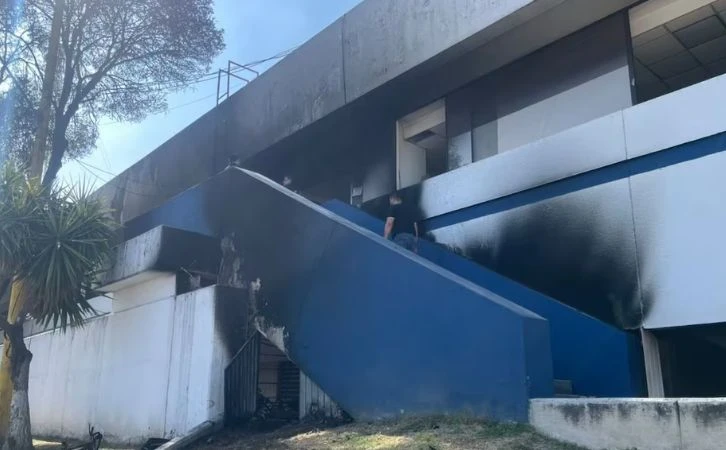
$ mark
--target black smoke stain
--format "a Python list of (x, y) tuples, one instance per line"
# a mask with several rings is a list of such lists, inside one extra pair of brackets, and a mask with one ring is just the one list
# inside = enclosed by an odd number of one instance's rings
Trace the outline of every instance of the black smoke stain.
[(582, 403), (577, 404), (565, 404), (561, 405), (559, 409), (562, 413), (566, 420), (576, 425), (579, 425), (585, 414), (586, 410), (586, 405)]
[[(456, 231), (435, 233), (438, 242), (463, 255), (503, 275), (599, 319), (626, 329), (639, 327), (650, 306), (650, 300), (641, 302), (632, 227), (617, 233), (604, 233), (591, 209), (582, 207), (576, 202), (557, 201), (531, 205), (519, 211), (509, 211), (497, 221), (497, 230), (492, 230), (482, 218), (454, 225)], [(624, 205), (622, 214), (629, 213)]]
[(226, 349), (229, 355), (233, 355), (240, 349), (250, 334), (248, 309), (248, 289), (234, 288), (218, 286), (216, 289), (215, 306), (215, 326), (219, 337)]
[(617, 408), (619, 416), (622, 420), (628, 421), (633, 415), (636, 411), (638, 407), (638, 404), (628, 403), (623, 403), (621, 402), (617, 404)]
[(614, 405), (603, 403), (597, 403), (593, 402), (587, 406), (587, 409), (591, 422), (595, 422), (600, 423), (606, 415), (612, 415), (614, 409)]

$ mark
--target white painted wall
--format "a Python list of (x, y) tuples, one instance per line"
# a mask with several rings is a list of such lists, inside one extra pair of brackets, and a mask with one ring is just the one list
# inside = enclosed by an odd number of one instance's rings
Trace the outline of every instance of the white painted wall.
[(726, 241), (721, 238), (726, 222), (726, 210), (722, 207), (726, 189), (723, 178), (726, 167), (726, 151), (631, 177), (633, 207), (639, 250), (642, 254), (641, 278), (644, 289), (654, 300), (644, 323), (646, 328), (656, 328), (722, 322), (726, 320), (726, 303), (722, 300), (726, 282), (722, 255), (726, 250)]
[(223, 420), (224, 410), (224, 371), (233, 356), (227, 351), (215, 324), (215, 288), (211, 286), (176, 297), (173, 336), (170, 358), (166, 414), (166, 433), (168, 437), (182, 435), (195, 426), (207, 420), (218, 421)]
[(107, 441), (120, 445), (137, 444), (149, 437), (170, 437), (184, 433), (204, 420), (220, 420), (223, 414), (223, 374), (230, 357), (215, 327), (215, 287), (210, 287), (179, 296), (174, 296), (174, 276), (166, 274), (115, 293), (114, 310), (110, 314), (89, 320), (85, 327), (71, 330), (66, 333), (48, 332), (27, 339), (30, 350), (34, 355), (30, 371), (31, 418), (36, 435), (76, 438), (85, 438), (89, 422), (102, 431)]
[(118, 291), (114, 292), (112, 307), (113, 312), (121, 312), (135, 307), (153, 302), (161, 299), (173, 297), (176, 291), (176, 275), (173, 273), (158, 273), (157, 275), (140, 283), (136, 283), (132, 285), (126, 286)]
[[(48, 333), (27, 339), (29, 349), (34, 355), (31, 362), (29, 391), (31, 418), (34, 435), (81, 437), (88, 424), (81, 421), (85, 420), (95, 423), (95, 417), (102, 366), (97, 362), (103, 359), (104, 338), (108, 324), (108, 317), (102, 317), (88, 322), (85, 328), (70, 330), (64, 335), (57, 333)], [(74, 364), (70, 365), (72, 359)]]

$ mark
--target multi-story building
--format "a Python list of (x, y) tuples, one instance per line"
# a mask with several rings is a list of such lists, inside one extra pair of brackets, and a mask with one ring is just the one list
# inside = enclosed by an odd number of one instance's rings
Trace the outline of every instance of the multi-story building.
[[(726, 122), (726, 0), (365, 0), (307, 43), (103, 187), (98, 193), (109, 201), (132, 239), (160, 224), (222, 238), (231, 230), (256, 233), (250, 218), (220, 219), (224, 215), (256, 214), (264, 231), (246, 238), (265, 243), (266, 253), (251, 244), (249, 267), (264, 266), (277, 302), (292, 300), (291, 282), (297, 294), (330, 299), (311, 308), (276, 305), (275, 319), (285, 324), (283, 335), (265, 334), (338, 402), (360, 418), (402, 411), (424, 412), (468, 409), (496, 416), (522, 418), (522, 412), (499, 398), (483, 407), (467, 401), (467, 388), (410, 393), (411, 384), (436, 382), (413, 373), (429, 372), (450, 388), (458, 367), (438, 365), (461, 364), (459, 386), (474, 383), (479, 369), (464, 362), (484, 358), (489, 366), (501, 365), (504, 353), (473, 350), (495, 345), (491, 335), (460, 332), (495, 327), (487, 311), (462, 306), (457, 294), (429, 283), (426, 275), (404, 267), (412, 261), (433, 273), (450, 272), (486, 290), (492, 303), (504, 299), (518, 317), (528, 317), (526, 309), (545, 320), (549, 331), (525, 331), (524, 345), (511, 358), (524, 358), (530, 397), (549, 393), (537, 384), (551, 362), (554, 378), (571, 381), (574, 394), (608, 396), (722, 396), (726, 391), (720, 369), (726, 349), (725, 255)], [(389, 194), (399, 191), (406, 205), (413, 206), (428, 242), (418, 257), (406, 256), (366, 232), (365, 237), (401, 260), (373, 259), (374, 248), (353, 243), (340, 250), (312, 229), (329, 219), (337, 226), (359, 228), (304, 201), (268, 181), (234, 168), (221, 174), (234, 154), (244, 167), (280, 183), (287, 177), (293, 191), (372, 231), (381, 231)], [(353, 318), (368, 319), (370, 346), (383, 344), (371, 335), (380, 335), (395, 347), (388, 359), (370, 356)], [(326, 261), (321, 246), (338, 250), (337, 262), (321, 266), (336, 276), (329, 280), (318, 272), (296, 272), (292, 267)], [(389, 305), (399, 293), (396, 282), (440, 297), (401, 300), (410, 315)], [(411, 342), (393, 345), (411, 335), (430, 348), (428, 367)], [(379, 309), (370, 312), (342, 301), (348, 295)], [(394, 275), (391, 280), (371, 271), (375, 261)], [(341, 280), (366, 282), (348, 294)], [(380, 276), (386, 280), (380, 290), (363, 288)], [(472, 389), (471, 398), (494, 396), (493, 391)], [(413, 325), (419, 320), (433, 320), (427, 332)], [(445, 346), (423, 337), (425, 333), (441, 335)], [(486, 382), (499, 383), (507, 376), (500, 372)], [(348, 273), (338, 273), (350, 260), (357, 261)], [(316, 328), (315, 320), (342, 324)], [(331, 340), (354, 353), (346, 358), (342, 352)], [(334, 284), (337, 290), (327, 290), (314, 283)], [(528, 342), (547, 340), (546, 348)], [(381, 294), (387, 307), (372, 298)]]

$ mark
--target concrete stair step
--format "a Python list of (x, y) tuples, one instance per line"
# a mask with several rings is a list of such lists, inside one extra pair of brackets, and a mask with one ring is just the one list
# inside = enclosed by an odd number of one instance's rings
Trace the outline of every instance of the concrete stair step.
[(573, 390), (573, 385), (571, 380), (554, 379), (554, 389), (555, 395), (573, 395), (574, 391)]

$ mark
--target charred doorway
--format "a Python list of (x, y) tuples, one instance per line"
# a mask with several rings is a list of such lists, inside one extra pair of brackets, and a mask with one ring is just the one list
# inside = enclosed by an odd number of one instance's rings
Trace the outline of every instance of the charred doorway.
[(286, 355), (267, 339), (260, 338), (257, 396), (257, 410), (253, 418), (258, 421), (263, 422), (271, 427), (284, 424), (298, 419), (298, 415), (300, 395), (300, 372), (297, 366), (288, 359)]
[(302, 419), (348, 421), (349, 417), (316, 383), (305, 374), (281, 351), (270, 341), (256, 331), (236, 354), (225, 371), (225, 420), (228, 425), (241, 424), (248, 424), (257, 429), (273, 429), (290, 422)]
[(242, 347), (234, 357), (225, 371), (225, 419), (228, 424), (251, 423), (264, 428), (273, 428), (298, 419), (300, 406), (300, 372), (297, 366), (271, 342), (256, 332)]

